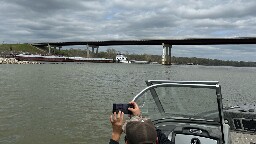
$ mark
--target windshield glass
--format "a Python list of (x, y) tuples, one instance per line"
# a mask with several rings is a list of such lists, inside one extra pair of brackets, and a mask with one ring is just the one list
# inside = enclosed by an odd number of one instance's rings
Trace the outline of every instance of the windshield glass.
[[(160, 86), (153, 88), (149, 89), (138, 99), (136, 101), (140, 107), (142, 114), (149, 117), (153, 119), (178, 117), (199, 119), (212, 120), (219, 122), (218, 104), (217, 102), (216, 89), (213, 87), (209, 88), (205, 87), (188, 87), (178, 86), (180, 87), (174, 86)], [(163, 113), (161, 113), (161, 104), (163, 109)], [(160, 102), (160, 106), (157, 102), (159, 98)]]

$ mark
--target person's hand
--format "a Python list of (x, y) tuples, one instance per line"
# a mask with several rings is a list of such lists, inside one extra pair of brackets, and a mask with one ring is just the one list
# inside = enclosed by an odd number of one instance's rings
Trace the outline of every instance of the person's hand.
[(110, 116), (110, 121), (112, 125), (112, 139), (118, 142), (119, 142), (121, 135), (123, 131), (122, 129), (124, 114), (123, 112), (119, 111), (117, 115), (115, 111), (114, 114)]
[(135, 107), (133, 108), (128, 108), (129, 112), (130, 110), (134, 116), (141, 116), (141, 112), (139, 108), (139, 107), (136, 102), (132, 101), (128, 103), (131, 104)]

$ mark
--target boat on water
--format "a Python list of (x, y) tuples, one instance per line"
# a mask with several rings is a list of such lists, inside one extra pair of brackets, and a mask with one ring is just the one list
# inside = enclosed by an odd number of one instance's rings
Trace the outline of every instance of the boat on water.
[[(151, 62), (147, 61), (140, 61), (132, 60), (129, 62), (136, 64), (149, 64)], [(153, 62), (152, 64), (154, 64)]]
[(20, 61), (32, 61), (49, 62), (86, 62), (103, 63), (113, 63), (114, 61), (113, 59), (99, 58), (91, 58), (75, 57), (71, 57), (57, 56), (53, 55), (49, 56), (37, 55), (18, 54), (19, 55), (15, 55), (14, 58)]
[[(235, 109), (223, 108), (222, 100), (221, 87), (218, 81), (181, 81), (159, 80), (146, 80), (147, 87), (137, 94), (133, 99), (139, 106), (143, 115), (150, 118), (156, 127), (162, 131), (173, 143), (178, 144), (231, 144), (230, 132), (237, 129), (230, 127), (231, 123), (236, 123), (236, 119), (242, 115), (239, 115)], [(248, 128), (254, 125), (249, 126), (247, 123)], [(249, 131), (253, 132), (251, 128)], [(243, 118), (241, 117), (241, 123)], [(255, 124), (254, 129), (255, 131)]]
[(122, 54), (117, 54), (116, 57), (116, 62), (119, 63), (131, 63), (128, 59), (127, 57)]
[(87, 62), (102, 63), (112, 63), (115, 61), (113, 59), (101, 58), (91, 58), (77, 57), (70, 57), (68, 58), (75, 62)]
[[(131, 60), (129, 61), (127, 57), (122, 54), (117, 54), (115, 59), (99, 58), (92, 58), (76, 57), (72, 57), (58, 56), (54, 55), (46, 56), (40, 55), (22, 54), (17, 54), (19, 55), (14, 55), (14, 58), (18, 60), (19, 61), (30, 61), (47, 62), (85, 62), (102, 63), (115, 63), (113, 62), (120, 63), (127, 63), (132, 64), (130, 63), (137, 64), (148, 64), (151, 62), (145, 61), (141, 61)], [(151, 64), (157, 64), (155, 63), (157, 62), (153, 63)]]
[(128, 58), (122, 54), (117, 54), (116, 57), (116, 61), (117, 63), (121, 63), (136, 64), (159, 64), (156, 62), (144, 61), (132, 60), (128, 60)]

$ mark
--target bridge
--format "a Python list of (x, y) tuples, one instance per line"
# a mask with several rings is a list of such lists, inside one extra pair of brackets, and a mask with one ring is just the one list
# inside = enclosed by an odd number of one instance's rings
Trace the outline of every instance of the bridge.
[(41, 47), (45, 47), (46, 45), (49, 49), (49, 53), (51, 47), (58, 47), (59, 49), (63, 46), (82, 45), (86, 45), (87, 47), (87, 52), (89, 52), (89, 47), (93, 48), (92, 49), (93, 54), (96, 47), (96, 53), (98, 53), (98, 50), (99, 46), (105, 46), (126, 45), (162, 45), (163, 47), (162, 64), (166, 65), (170, 65), (171, 63), (171, 51), (172, 45), (212, 45), (243, 44), (256, 44), (256, 37), (235, 37), (233, 38), (195, 38), (175, 39), (155, 39), (149, 40), (151, 39), (143, 40), (118, 40), (98, 41), (94, 41), (66, 42), (50, 42), (36, 43), (32, 43), (33, 46)]

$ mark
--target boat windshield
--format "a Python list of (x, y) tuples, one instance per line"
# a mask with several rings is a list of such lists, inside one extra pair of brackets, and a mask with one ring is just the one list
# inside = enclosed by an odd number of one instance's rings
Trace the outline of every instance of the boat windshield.
[(177, 118), (187, 120), (195, 120), (205, 121), (220, 122), (219, 109), (221, 101), (219, 105), (217, 97), (221, 97), (219, 84), (213, 85), (202, 84), (174, 83), (163, 83), (161, 84), (154, 84), (148, 87), (138, 94), (134, 99), (138, 104), (144, 116), (147, 116), (154, 120), (154, 119), (169, 118), (177, 119)]

